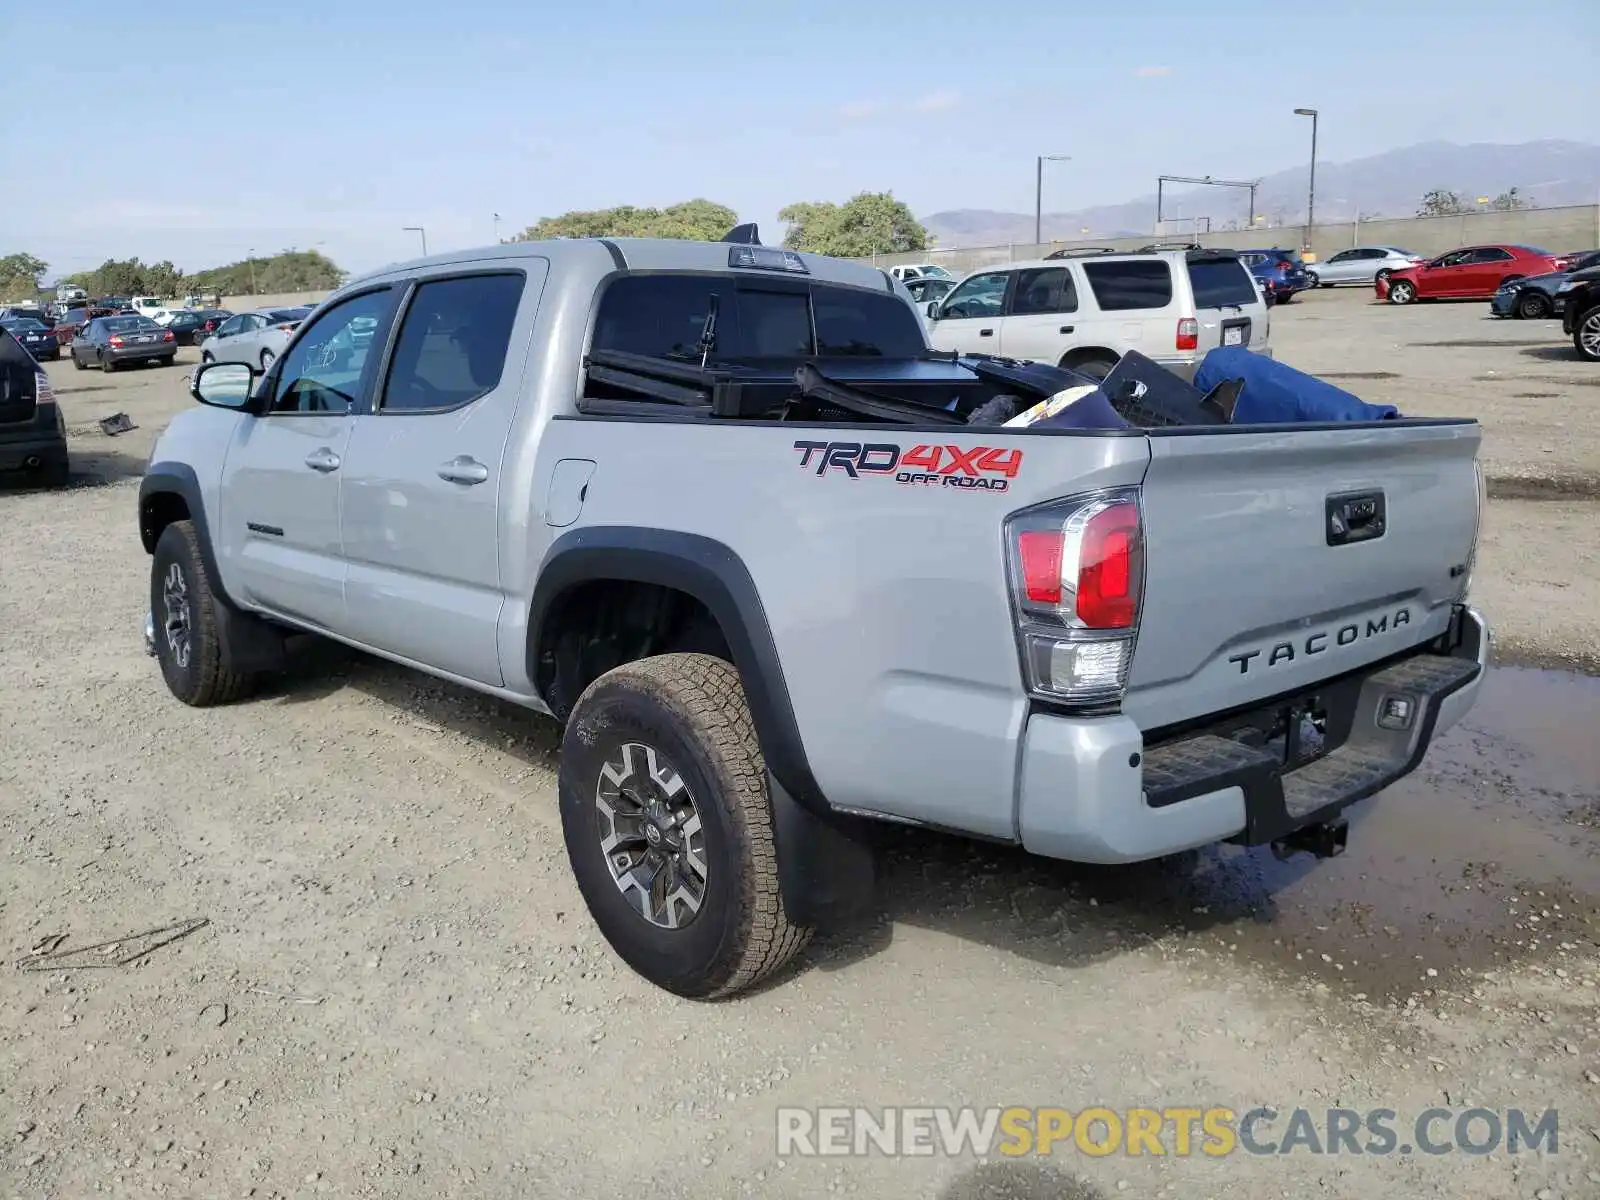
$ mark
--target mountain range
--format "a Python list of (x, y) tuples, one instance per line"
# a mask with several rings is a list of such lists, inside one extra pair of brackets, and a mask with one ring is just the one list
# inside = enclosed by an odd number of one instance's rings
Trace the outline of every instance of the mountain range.
[[(1423, 195), (1433, 189), (1455, 191), (1469, 203), (1517, 188), (1520, 196), (1542, 207), (1600, 202), (1600, 145), (1547, 140), (1516, 144), (1427, 142), (1344, 163), (1317, 163), (1316, 216), (1319, 224), (1382, 217), (1394, 218), (1414, 216)], [(1145, 236), (1154, 230), (1158, 197), (1154, 191), (1121, 203), (1042, 215), (1044, 240), (1080, 240), (1086, 237)], [(933, 213), (920, 219), (942, 248), (1033, 242), (1034, 214), (981, 209), (960, 209)], [(1172, 185), (1163, 189), (1162, 216), (1166, 222), (1209, 217), (1213, 230), (1244, 227), (1248, 220), (1248, 193), (1242, 189)], [(1254, 209), (1274, 226), (1303, 223), (1306, 214), (1308, 167), (1303, 165), (1260, 177)]]

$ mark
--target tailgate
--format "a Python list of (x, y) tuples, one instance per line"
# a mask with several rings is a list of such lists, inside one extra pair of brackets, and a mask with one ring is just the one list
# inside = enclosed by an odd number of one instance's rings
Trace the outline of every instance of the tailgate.
[(1464, 586), (1477, 532), (1479, 501), (1475, 460), (1482, 432), (1476, 422), (1368, 423), (1349, 427), (1151, 435), (1151, 458), (1142, 493), (1147, 553), (1144, 599), (1124, 710), (1146, 730), (1203, 717), (1317, 683), (1408, 649), (1445, 631)]

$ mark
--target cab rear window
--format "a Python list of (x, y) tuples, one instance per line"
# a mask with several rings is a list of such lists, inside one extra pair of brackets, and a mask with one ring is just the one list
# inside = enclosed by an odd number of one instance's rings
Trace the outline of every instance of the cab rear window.
[(1200, 309), (1244, 306), (1257, 303), (1258, 295), (1249, 273), (1237, 258), (1190, 260), (1188, 269), (1196, 307)]

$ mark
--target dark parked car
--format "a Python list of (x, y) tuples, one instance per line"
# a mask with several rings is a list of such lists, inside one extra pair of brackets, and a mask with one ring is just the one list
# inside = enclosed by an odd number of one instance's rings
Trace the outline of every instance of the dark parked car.
[(205, 321), (203, 313), (188, 310), (179, 310), (173, 313), (165, 328), (174, 334), (177, 345), (195, 345), (209, 335), (204, 330)]
[(54, 334), (53, 329), (42, 321), (32, 317), (0, 318), (0, 326), (12, 334), (20, 345), (36, 360), (52, 359), (57, 361), (60, 357), (60, 344)]
[(30, 479), (49, 486), (65, 485), (68, 478), (68, 453), (64, 420), (47, 376), (34, 359), (10, 333), (0, 328), (0, 471), (24, 471)]
[(1558, 294), (1563, 303), (1563, 331), (1572, 337), (1575, 349), (1580, 358), (1592, 362), (1600, 362), (1600, 267), (1592, 267), (1574, 273), (1559, 287)]
[(1565, 307), (1560, 288), (1574, 272), (1600, 266), (1600, 250), (1578, 255), (1560, 256), (1572, 263), (1565, 270), (1506, 281), (1496, 292), (1490, 301), (1491, 314), (1498, 317), (1515, 317), (1525, 319), (1539, 319), (1560, 315)]
[(197, 345), (217, 330), (223, 323), (232, 318), (235, 314), (229, 310), (219, 309), (196, 310), (202, 319), (200, 334), (194, 339)]
[(1317, 286), (1314, 277), (1307, 272), (1295, 251), (1275, 248), (1268, 250), (1246, 250), (1238, 252), (1240, 260), (1263, 285), (1264, 290), (1270, 285), (1274, 303), (1281, 304), (1289, 302), (1297, 293)]
[(172, 365), (176, 356), (176, 339), (172, 332), (164, 329), (151, 319), (137, 315), (118, 315), (92, 319), (71, 343), (70, 350), (74, 366), (81, 370), (95, 365), (106, 372), (111, 372), (124, 363), (157, 360), (163, 365)]

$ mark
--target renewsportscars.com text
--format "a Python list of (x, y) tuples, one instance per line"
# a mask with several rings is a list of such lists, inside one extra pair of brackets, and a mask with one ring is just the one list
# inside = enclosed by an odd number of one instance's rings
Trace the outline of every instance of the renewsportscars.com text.
[(1406, 1118), (1390, 1108), (1346, 1109), (1184, 1107), (1115, 1109), (1099, 1106), (1073, 1111), (1065, 1108), (1012, 1106), (1003, 1108), (780, 1108), (777, 1112), (777, 1156), (1018, 1156), (1073, 1152), (1098, 1157), (1120, 1154), (1131, 1156), (1332, 1155), (1423, 1155), (1558, 1152), (1559, 1114), (1554, 1108), (1544, 1111), (1430, 1108)]

